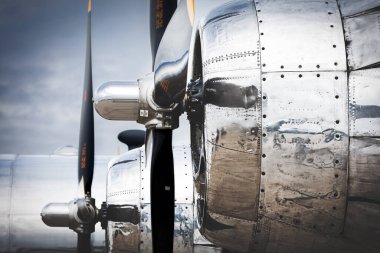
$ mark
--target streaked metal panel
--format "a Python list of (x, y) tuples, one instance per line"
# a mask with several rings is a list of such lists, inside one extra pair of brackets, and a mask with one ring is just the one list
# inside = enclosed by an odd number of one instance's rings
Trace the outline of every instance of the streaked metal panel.
[(131, 223), (123, 222), (116, 222), (108, 221), (108, 247), (107, 252), (114, 253), (124, 252), (133, 253), (139, 253), (140, 243), (140, 231), (139, 226)]
[(173, 248), (173, 252), (178, 253), (192, 253), (193, 251), (193, 205), (189, 204), (179, 204), (177, 203), (175, 207), (175, 214), (174, 233)]
[(380, 65), (380, 38), (379, 27), (380, 13), (379, 11), (370, 15), (363, 15), (356, 17), (343, 19), (347, 48), (348, 60), (349, 68), (354, 70), (374, 65)]
[(184, 145), (182, 146), (177, 146), (173, 147), (174, 169), (175, 183), (174, 181), (175, 189), (175, 202), (177, 205), (186, 203), (187, 204), (193, 204), (193, 179), (191, 163), (191, 150), (189, 145)]
[(140, 165), (141, 149), (134, 149), (115, 159), (110, 162), (110, 167), (108, 172), (107, 197), (107, 201), (108, 205), (139, 205), (140, 201)]
[(203, 74), (206, 76), (211, 73), (226, 71), (259, 68), (260, 55), (258, 39), (258, 29), (256, 21), (256, 15), (252, 8), (252, 2), (248, 1), (234, 1), (219, 7), (210, 12), (206, 19), (201, 22), (201, 30), (200, 34), (202, 43), (202, 54)]
[[(12, 214), (39, 214), (45, 204), (53, 202), (68, 202), (77, 196), (77, 191), (78, 187), (76, 166), (77, 162), (77, 156), (33, 156), (23, 155), (18, 157), (14, 164), (12, 192)], [(95, 160), (95, 164), (92, 196), (98, 201), (97, 204), (99, 207), (100, 202), (105, 200), (105, 187), (107, 167), (107, 163), (110, 157), (104, 156), (97, 156)], [(48, 188), (49, 194), (41, 194), (41, 192), (46, 192)], [(24, 207), (28, 204), (28, 208)]]
[(319, 73), (311, 72), (264, 73), (262, 82), (263, 98), (263, 117), (262, 168), (259, 216), (263, 216), (304, 229), (320, 231), (326, 233), (339, 234), (343, 228), (346, 199), (348, 146), (347, 97), (347, 84), (345, 72), (323, 72)]
[(256, 226), (256, 222), (247, 220), (230, 217), (211, 212), (207, 212), (207, 214), (204, 218), (204, 223), (202, 228), (202, 232), (205, 236), (207, 238), (215, 244), (233, 252), (250, 252), (253, 236), (255, 232)]
[[(267, 221), (262, 222), (267, 226), (262, 226), (257, 234), (254, 245), (254, 252), (277, 253), (321, 253), (319, 252), (328, 253), (350, 253), (367, 252), (363, 246), (357, 243), (353, 243), (353, 241), (341, 236), (330, 236), (317, 231), (317, 229), (310, 230), (306, 229), (301, 229), (291, 223), (279, 220), (275, 220), (263, 217), (262, 219)], [(317, 223), (314, 227), (318, 228), (319, 224)]]
[(380, 201), (380, 138), (375, 138), (362, 137), (358, 138), (351, 138), (350, 143), (349, 177), (349, 184), (348, 195), (350, 198), (361, 199), (371, 201)]
[(380, 68), (372, 69), (356, 71), (351, 72), (349, 76), (349, 104), (350, 112), (349, 116), (350, 122), (350, 136), (380, 136), (380, 87), (379, 83), (380, 77)]
[(351, 16), (361, 14), (372, 11), (376, 8), (380, 7), (380, 2), (377, 0), (338, 0), (339, 6), (343, 17)]
[(221, 253), (224, 251), (220, 248), (207, 246), (205, 245), (194, 245), (194, 249), (193, 252), (196, 253)]
[[(209, 247), (214, 247), (214, 245), (202, 235), (200, 231), (201, 227), (199, 221), (198, 223), (199, 208), (198, 206), (199, 204), (197, 200), (194, 205), (194, 221), (193, 219), (194, 225), (193, 237), (194, 253), (195, 251), (196, 245), (201, 245)], [(196, 199), (198, 199), (196, 193)]]
[(357, 252), (363, 252), (374, 253), (379, 252), (380, 246), (379, 235), (380, 237), (380, 221), (379, 202), (355, 201), (349, 201), (347, 208), (346, 223), (344, 231), (344, 236), (349, 240), (355, 244), (360, 246), (360, 250), (355, 251)]
[(151, 216), (151, 205), (149, 204), (142, 204), (141, 207), (141, 213), (140, 232), (141, 232), (140, 239), (140, 252), (143, 253), (151, 253), (153, 252), (152, 245), (152, 237)]
[[(52, 228), (45, 225), (42, 223), (39, 213), (32, 214), (12, 215), (10, 217), (12, 223), (11, 234), (10, 232), (11, 252), (21, 252), (21, 250), (30, 249), (51, 249), (60, 248), (67, 251), (76, 248), (76, 234), (71, 231), (67, 228), (55, 228), (52, 232)], [(50, 240), (43, 240), (43, 238), (47, 238), (48, 235), (54, 235), (54, 239)]]
[[(261, 0), (256, 3), (257, 14), (259, 22), (261, 50), (261, 62), (263, 72), (280, 71), (318, 71), (319, 69), (328, 70), (345, 70), (346, 66), (345, 48), (342, 24), (338, 7), (336, 1), (305, 1), (271, 0)], [(310, 53), (311, 50), (316, 53)]]
[[(77, 190), (78, 184), (75, 166), (77, 162), (77, 156), (58, 156), (54, 157), (44, 156), (19, 156), (14, 165), (12, 192), (12, 214), (38, 214), (41, 212), (43, 205), (55, 201), (68, 202), (77, 196)], [(48, 191), (54, 192), (54, 195), (48, 194), (42, 194), (40, 193)], [(24, 208), (27, 204), (28, 208)]]

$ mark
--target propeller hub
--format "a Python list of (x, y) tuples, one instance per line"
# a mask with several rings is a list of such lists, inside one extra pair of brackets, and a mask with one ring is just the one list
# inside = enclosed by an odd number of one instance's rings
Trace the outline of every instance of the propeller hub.
[(74, 231), (80, 234), (89, 234), (95, 231), (95, 225), (98, 220), (98, 211), (95, 205), (95, 199), (88, 197), (81, 199), (77, 199), (72, 201), (68, 203), (50, 203), (44, 207), (41, 213), (42, 219), (45, 224), (52, 227), (68, 227)]

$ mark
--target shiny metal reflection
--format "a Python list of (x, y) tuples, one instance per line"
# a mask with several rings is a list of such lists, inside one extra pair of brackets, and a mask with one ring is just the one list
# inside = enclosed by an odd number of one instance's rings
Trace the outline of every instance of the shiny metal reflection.
[(95, 108), (99, 115), (106, 119), (113, 120), (126, 120), (135, 121), (138, 119), (139, 105), (139, 88), (137, 82), (109, 82), (100, 86), (97, 91), (94, 98), (94, 104)]

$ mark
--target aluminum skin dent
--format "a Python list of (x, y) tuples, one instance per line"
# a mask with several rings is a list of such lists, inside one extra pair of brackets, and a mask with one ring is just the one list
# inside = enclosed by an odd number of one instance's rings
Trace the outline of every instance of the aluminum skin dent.
[[(149, 164), (152, 158), (149, 156), (145, 156), (144, 148), (139, 148), (128, 152), (110, 161), (107, 184), (107, 195), (108, 215), (109, 219), (107, 229), (107, 252), (113, 253), (118, 252), (135, 252), (148, 253), (152, 252), (151, 213), (150, 172)], [(207, 246), (194, 244), (193, 183), (190, 146), (173, 146), (175, 173), (175, 208), (174, 237), (173, 252), (177, 253), (208, 252), (219, 252), (213, 245), (206, 241)], [(151, 138), (148, 137), (146, 148), (148, 150), (152, 148)], [(118, 214), (124, 215), (118, 219)], [(113, 213), (110, 213), (110, 208)]]
[(190, 54), (187, 94), (191, 129), (191, 144), (196, 192), (197, 224), (202, 235), (216, 245), (232, 252), (377, 252), (380, 248), (378, 238), (380, 232), (379, 183), (379, 102), (380, 94), (376, 85), (379, 81), (379, 1), (373, 1), (334, 1), (311, 1), (259, 0), (257, 1), (236, 1), (215, 9), (202, 21), (193, 35)]

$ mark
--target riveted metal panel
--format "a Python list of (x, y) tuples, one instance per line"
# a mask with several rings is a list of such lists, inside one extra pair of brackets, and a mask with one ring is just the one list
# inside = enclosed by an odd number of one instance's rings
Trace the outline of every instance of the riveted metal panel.
[(193, 204), (193, 180), (191, 162), (191, 151), (190, 146), (186, 145), (182, 146), (177, 146), (173, 147), (174, 166), (175, 186), (175, 202), (178, 206), (178, 204)]
[(140, 240), (140, 252), (143, 253), (149, 253), (153, 252), (152, 245), (152, 237), (151, 216), (151, 205), (149, 204), (143, 204), (141, 207), (141, 212), (140, 233), (141, 231)]
[(380, 64), (380, 12), (378, 11), (374, 13), (369, 15), (363, 15), (351, 18), (346, 18), (343, 20), (347, 47), (348, 60), (349, 68), (354, 70), (362, 68)]
[(263, 95), (262, 124), (263, 122), (262, 167), (259, 215), (265, 217), (287, 223), (300, 228), (321, 231), (325, 233), (338, 234), (342, 231), (344, 218), (346, 200), (348, 147), (347, 86), (346, 76), (344, 72), (324, 72), (320, 73), (310, 72), (272, 73), (264, 74), (262, 83)]
[(379, 83), (380, 79), (380, 68), (374, 69), (355, 71), (351, 72), (349, 76), (349, 104), (350, 112), (349, 116), (350, 122), (350, 136), (380, 136), (380, 87)]
[(135, 149), (110, 162), (110, 166), (108, 174), (107, 195), (107, 201), (108, 205), (138, 205), (140, 202), (140, 159), (141, 153), (140, 149)]
[(248, 1), (236, 1), (224, 5), (214, 10), (208, 15), (206, 19), (201, 22), (200, 33), (202, 44), (202, 56), (203, 72), (205, 76), (212, 73), (228, 70), (229, 71), (255, 68), (259, 68), (259, 64), (260, 58), (258, 46), (258, 34), (257, 19), (252, 7), (252, 2)]
[(380, 201), (380, 184), (379, 186), (380, 178), (380, 138), (359, 137), (361, 138), (351, 138), (350, 143), (349, 177), (349, 185), (348, 194), (350, 198), (360, 199), (370, 201)]
[(141, 156), (141, 194), (140, 192), (141, 203), (148, 204), (150, 204), (151, 195), (150, 188), (151, 167), (152, 143), (151, 136), (150, 136), (146, 139), (148, 139), (146, 146), (146, 150), (148, 150), (146, 153), (142, 153)]
[(368, 12), (374, 11), (375, 9), (380, 7), (380, 1), (376, 0), (338, 0), (339, 6), (343, 17), (352, 16), (362, 14), (364, 14)]
[[(261, 50), (261, 62), (263, 72), (280, 71), (317, 71), (321, 69), (326, 70), (345, 70), (346, 66), (345, 50), (343, 30), (339, 10), (336, 1), (299, 1), (277, 0), (260, 0), (256, 2), (256, 7), (259, 23)], [(312, 51), (316, 53), (310, 53)]]
[(173, 252), (178, 253), (192, 253), (193, 251), (193, 205), (189, 204), (176, 204), (175, 209), (174, 237), (173, 244)]

